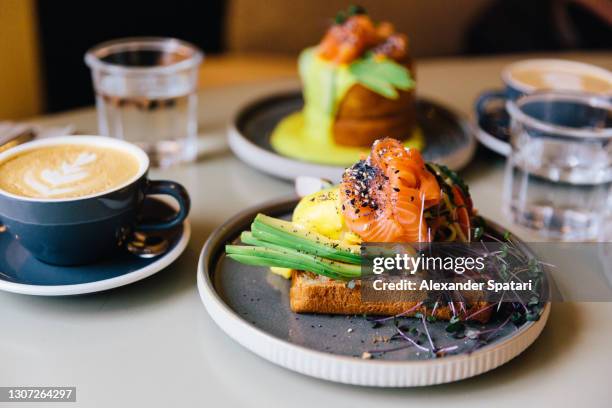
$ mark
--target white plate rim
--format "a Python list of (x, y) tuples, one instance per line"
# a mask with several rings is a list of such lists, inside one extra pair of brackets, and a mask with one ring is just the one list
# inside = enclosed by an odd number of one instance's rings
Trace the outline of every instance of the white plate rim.
[[(240, 116), (248, 109), (269, 99), (300, 92), (300, 89), (279, 93), (275, 93), (262, 97), (256, 98), (242, 105), (237, 111), (227, 128), (228, 142), (230, 148), (240, 160), (261, 171), (281, 179), (292, 180), (299, 176), (307, 175), (339, 182), (345, 167), (305, 162), (297, 159), (293, 159), (262, 148), (252, 142), (239, 131), (237, 123)], [(443, 164), (454, 170), (460, 170), (468, 164), (474, 155), (477, 145), (475, 136), (476, 130), (474, 126), (465, 115), (430, 98), (425, 98), (428, 102), (438, 104), (455, 115), (468, 136), (469, 142), (463, 147), (445, 157)]]
[(341, 174), (339, 171), (343, 167), (304, 162), (296, 159), (285, 157), (262, 148), (253, 143), (240, 132), (234, 122), (228, 126), (228, 143), (231, 149), (239, 159), (246, 163), (250, 166), (263, 172), (282, 179), (291, 180), (306, 174), (310, 176), (338, 181)]
[(381, 387), (405, 387), (426, 386), (457, 381), (479, 375), (502, 365), (519, 355), (537, 339), (544, 328), (550, 314), (551, 304), (547, 303), (539, 320), (524, 328), (521, 328), (522, 332), (496, 343), (482, 347), (469, 355), (464, 354), (429, 360), (413, 361), (364, 360), (352, 357), (336, 355), (314, 350), (279, 339), (249, 323), (236, 314), (220, 297), (216, 291), (209, 275), (205, 270), (205, 254), (214, 243), (210, 238), (224, 234), (235, 220), (254, 210), (279, 203), (281, 200), (248, 209), (234, 216), (212, 233), (201, 251), (197, 272), (197, 286), (200, 297), (208, 313), (219, 327), (231, 338), (255, 354), (277, 365), (302, 374), (330, 381), (354, 385)]
[(183, 223), (183, 231), (181, 237), (173, 249), (168, 252), (155, 261), (145, 267), (129, 273), (111, 278), (98, 281), (78, 284), (66, 285), (31, 285), (0, 280), (0, 290), (13, 293), (38, 296), (57, 296), (78, 295), (99, 292), (127, 285), (144, 279), (164, 269), (172, 263), (185, 251), (191, 235), (191, 225), (188, 217)]

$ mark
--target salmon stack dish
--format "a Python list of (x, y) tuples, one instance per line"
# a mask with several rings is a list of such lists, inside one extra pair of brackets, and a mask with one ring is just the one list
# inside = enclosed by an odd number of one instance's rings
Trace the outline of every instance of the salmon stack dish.
[(306, 161), (338, 165), (349, 165), (366, 152), (375, 140), (383, 136), (402, 141), (406, 146), (422, 149), (424, 145), (423, 137), (417, 126), (415, 103), (415, 79), (412, 61), (410, 57), (408, 36), (398, 33), (390, 22), (375, 22), (362, 8), (354, 6), (339, 14), (318, 45), (304, 50), (299, 57), (299, 73), (302, 81), (304, 105), (303, 109), (288, 116), (278, 124), (271, 137), (271, 146), (281, 154)]
[(246, 264), (271, 267), (272, 271), (291, 279), (290, 298), (291, 310), (301, 313), (393, 315), (400, 314), (407, 316), (425, 313), (438, 319), (468, 318), (482, 322), (488, 321), (492, 312), (489, 302), (477, 296), (466, 296), (465, 303), (459, 306), (449, 302), (428, 309), (422, 298), (406, 301), (361, 301), (361, 283), (363, 258), (361, 245), (368, 243), (417, 243), (440, 242), (469, 243), (478, 238), (479, 218), (474, 210), (467, 186), (455, 173), (443, 166), (425, 162), (418, 150), (406, 148), (400, 141), (389, 137), (374, 142), (369, 155), (345, 170), (340, 184), (303, 197), (295, 208), (291, 221), (282, 220), (259, 214), (251, 226), (251, 231), (244, 231), (240, 238), (242, 245), (227, 245), (226, 252), (230, 258)]

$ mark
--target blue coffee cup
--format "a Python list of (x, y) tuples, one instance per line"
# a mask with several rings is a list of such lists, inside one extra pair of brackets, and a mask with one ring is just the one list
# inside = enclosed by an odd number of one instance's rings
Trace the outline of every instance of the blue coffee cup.
[[(486, 90), (479, 95), (475, 102), (475, 110), (480, 133), (486, 133), (487, 145), (491, 145), (497, 151), (506, 154), (510, 152), (509, 139), (509, 117), (505, 109), (506, 101), (515, 101), (522, 96), (529, 95), (541, 90), (548, 90), (592, 93), (596, 92), (581, 82), (581, 77), (587, 76), (597, 78), (609, 84), (609, 88), (600, 92), (608, 95), (612, 94), (612, 73), (605, 69), (592, 65), (574, 61), (555, 59), (530, 59), (516, 62), (502, 69), (501, 78), (505, 86), (501, 89)], [(543, 73), (530, 83), (524, 74), (529, 71)]]
[[(0, 221), (17, 240), (24, 247), (36, 258), (46, 263), (58, 265), (79, 265), (95, 262), (122, 248), (135, 229), (142, 231), (158, 231), (170, 229), (182, 223), (187, 216), (190, 208), (190, 201), (187, 191), (178, 183), (172, 181), (148, 179), (149, 159), (145, 152), (136, 146), (125, 141), (99, 136), (66, 136), (30, 142), (8, 150), (0, 154), (0, 163), (29, 150), (47, 146), (80, 145), (113, 148), (129, 154), (135, 158), (139, 166), (138, 172), (126, 182), (112, 189), (87, 196), (72, 198), (34, 198), (16, 195), (0, 189)], [(179, 209), (173, 217), (164, 221), (143, 223), (138, 219), (143, 201), (147, 195), (169, 195), (177, 201)]]

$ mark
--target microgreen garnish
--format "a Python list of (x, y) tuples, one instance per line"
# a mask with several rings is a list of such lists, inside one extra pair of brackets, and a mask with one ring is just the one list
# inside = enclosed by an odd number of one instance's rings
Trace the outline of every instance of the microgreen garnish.
[[(448, 293), (429, 298), (400, 314), (374, 320), (376, 328), (384, 331), (386, 322), (392, 321), (394, 333), (388, 340), (399, 344), (393, 348), (368, 351), (374, 355), (380, 356), (386, 353), (413, 348), (415, 353), (426, 352), (429, 358), (442, 357), (450, 353), (466, 352), (470, 353), (496, 340), (513, 328), (517, 329), (525, 323), (539, 319), (546, 303), (542, 296), (541, 289), (545, 282), (543, 263), (527, 255), (513, 238), (512, 234), (507, 232), (500, 236), (488, 235), (484, 222), (476, 224), (474, 236), (495, 243), (497, 250), (489, 252), (483, 240), (483, 249), (487, 254), (490, 261), (485, 272), (480, 272), (486, 280), (492, 278), (501, 282), (523, 282), (530, 278), (534, 283), (534, 287), (527, 297), (521, 298), (513, 288), (502, 293), (498, 300), (481, 307), (473, 308), (461, 296), (452, 298)], [(436, 327), (435, 333), (439, 335), (440, 323), (436, 313), (441, 308), (447, 308), (452, 317), (443, 326), (447, 335), (436, 339), (432, 335), (431, 327)], [(483, 314), (491, 314), (490, 319), (486, 326), (480, 323)], [(410, 322), (416, 319), (421, 322), (419, 327)]]
[(407, 334), (398, 328), (397, 327), (398, 334), (407, 341), (417, 348), (421, 350), (429, 352), (430, 350), (425, 347), (421, 346), (417, 339), (416, 340), (412, 338)]
[(481, 226), (476, 226), (474, 229), (473, 234), (473, 238), (477, 240), (481, 238), (484, 230)]
[(423, 302), (418, 302), (417, 304), (405, 311), (399, 314), (382, 318), (370, 319), (375, 322), (377, 321), (382, 323), (391, 320), (393, 320), (395, 325), (397, 326), (397, 318), (400, 317), (407, 315), (411, 313), (416, 310), (422, 306)]
[(428, 340), (431, 347), (431, 351), (435, 353), (436, 352), (436, 348), (434, 345), (433, 340), (430, 334), (427, 326), (427, 322), (424, 316), (421, 314), (422, 323)]
[(446, 331), (450, 333), (457, 333), (463, 330), (465, 327), (459, 317), (455, 316), (452, 316), (450, 320), (448, 325), (446, 327)]
[(437, 166), (441, 172), (440, 176), (446, 176), (451, 180), (453, 184), (458, 186), (466, 196), (469, 196), (469, 188), (462, 178), (458, 176), (458, 174), (452, 170), (450, 170), (447, 166), (438, 164)]

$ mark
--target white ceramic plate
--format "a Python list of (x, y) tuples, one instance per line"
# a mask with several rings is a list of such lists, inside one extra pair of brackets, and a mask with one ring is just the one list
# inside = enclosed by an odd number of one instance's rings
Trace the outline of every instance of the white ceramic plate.
[[(356, 348), (362, 347), (359, 336), (371, 329), (371, 325), (357, 315), (354, 320), (340, 316), (293, 314), (289, 309), (287, 292), (289, 283), (258, 268), (241, 265), (227, 260), (223, 254), (225, 244), (234, 240), (240, 232), (247, 227), (257, 212), (262, 212), (275, 216), (286, 214), (296, 204), (294, 200), (274, 203), (248, 210), (238, 215), (215, 231), (204, 246), (200, 257), (197, 275), (197, 285), (201, 299), (211, 317), (225, 333), (247, 349), (275, 364), (306, 375), (331, 381), (364, 386), (391, 387), (408, 387), (432, 385), (456, 381), (480, 374), (500, 366), (518, 355), (534, 342), (544, 328), (550, 312), (550, 304), (546, 305), (539, 320), (525, 323), (521, 327), (470, 353), (425, 360), (403, 360), (363, 359), (353, 356)], [(347, 324), (354, 328), (347, 334)], [(326, 345), (335, 346), (331, 350)]]

